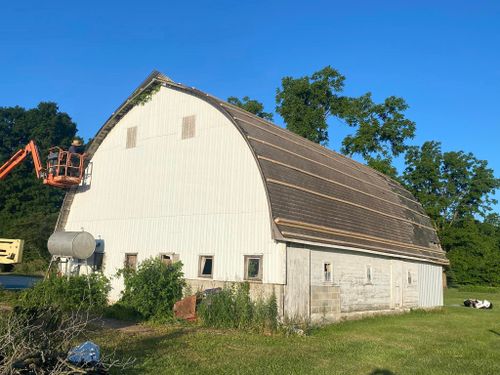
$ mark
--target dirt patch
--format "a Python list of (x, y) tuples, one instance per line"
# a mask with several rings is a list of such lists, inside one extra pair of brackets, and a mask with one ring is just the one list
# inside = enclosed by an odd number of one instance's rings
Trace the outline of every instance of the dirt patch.
[(107, 318), (100, 318), (93, 322), (93, 325), (101, 329), (109, 329), (116, 330), (120, 332), (132, 334), (142, 334), (153, 333), (155, 332), (153, 328), (140, 324), (134, 322), (130, 322), (119, 320)]

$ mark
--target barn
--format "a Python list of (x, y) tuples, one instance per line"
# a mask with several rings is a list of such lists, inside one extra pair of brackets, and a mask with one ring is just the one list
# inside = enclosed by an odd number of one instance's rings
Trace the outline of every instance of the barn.
[[(331, 321), (360, 314), (442, 306), (443, 300), (443, 268), (448, 262), (430, 220), (414, 197), (398, 183), (366, 166), (303, 138), (206, 93), (175, 82), (158, 72), (153, 72), (110, 117), (97, 133), (89, 147), (89, 159), (84, 182), (66, 194), (55, 230), (76, 231), (84, 230), (96, 237), (97, 249), (89, 263), (111, 277), (125, 265), (131, 267), (150, 257), (159, 257), (167, 262), (182, 261), (185, 277), (194, 290), (218, 287), (230, 282), (249, 281), (253, 297), (276, 294), (283, 317)], [(124, 281), (113, 276), (110, 300), (118, 300)], [(77, 261), (69, 269), (78, 270)]]

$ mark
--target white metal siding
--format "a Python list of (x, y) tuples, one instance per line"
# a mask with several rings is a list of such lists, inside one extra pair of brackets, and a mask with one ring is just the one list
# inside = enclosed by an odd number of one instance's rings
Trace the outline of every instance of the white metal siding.
[[(139, 262), (149, 257), (171, 252), (178, 254), (183, 263), (186, 278), (198, 279), (198, 255), (214, 255), (214, 280), (231, 281), (244, 280), (244, 255), (263, 255), (263, 283), (285, 283), (285, 246), (272, 241), (268, 204), (262, 179), (252, 154), (241, 134), (225, 116), (205, 101), (184, 93), (163, 87), (147, 104), (134, 107), (113, 129), (104, 140), (92, 159), (91, 185), (80, 189), (72, 204), (65, 230), (86, 230), (105, 243), (105, 273), (110, 276), (123, 266), (125, 253), (137, 253)], [(193, 138), (181, 140), (183, 119), (188, 116), (196, 116), (196, 131)], [(137, 126), (136, 148), (126, 148), (127, 130)], [(121, 281), (115, 278), (111, 298), (116, 300), (122, 287)]]
[(419, 307), (434, 307), (443, 305), (443, 296), (442, 273), (442, 268), (441, 266), (423, 263), (418, 263), (419, 293)]

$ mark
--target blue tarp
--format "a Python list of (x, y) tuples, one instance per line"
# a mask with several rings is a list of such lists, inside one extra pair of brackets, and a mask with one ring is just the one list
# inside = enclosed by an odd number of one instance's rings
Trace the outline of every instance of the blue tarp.
[(29, 288), (44, 278), (37, 276), (13, 275), (3, 274), (0, 277), (0, 287), (10, 290), (20, 290)]
[(100, 350), (99, 346), (94, 343), (90, 341), (87, 341), (72, 349), (70, 351), (68, 354), (68, 360), (75, 364), (80, 364), (95, 363), (99, 362), (100, 358)]

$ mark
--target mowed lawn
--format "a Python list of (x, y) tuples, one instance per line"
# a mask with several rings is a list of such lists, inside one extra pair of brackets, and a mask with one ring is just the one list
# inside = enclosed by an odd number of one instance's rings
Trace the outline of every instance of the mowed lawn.
[[(303, 337), (268, 336), (224, 330), (210, 330), (193, 326), (152, 328), (147, 332), (126, 333), (110, 330), (97, 333), (93, 339), (102, 345), (104, 352), (115, 348), (118, 356), (132, 356), (137, 358), (136, 367), (125, 373), (134, 374), (369, 374), (500, 374), (500, 294), (466, 293), (448, 289), (445, 296), (445, 306), (442, 310), (430, 312), (418, 311), (396, 316), (384, 316), (340, 323), (313, 330), (309, 336)], [(462, 300), (469, 297), (491, 300), (495, 305), (493, 310), (475, 310), (462, 307)]]

